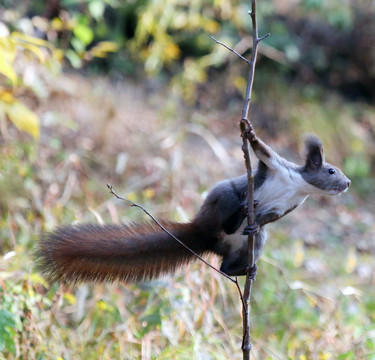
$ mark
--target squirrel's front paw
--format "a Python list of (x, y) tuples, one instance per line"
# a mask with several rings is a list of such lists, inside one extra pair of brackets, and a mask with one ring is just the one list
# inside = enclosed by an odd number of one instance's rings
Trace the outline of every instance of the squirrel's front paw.
[(248, 214), (248, 207), (247, 202), (245, 202), (241, 204), (241, 211), (244, 216), (247, 216)]
[(259, 224), (255, 222), (249, 226), (245, 226), (242, 234), (245, 235), (256, 235), (259, 231)]
[(244, 271), (244, 275), (247, 275), (245, 274), (249, 273), (249, 278), (254, 282), (256, 281), (257, 269), (257, 265), (255, 264), (254, 263), (253, 267), (247, 266), (246, 267)]
[(247, 137), (250, 142), (257, 142), (258, 140), (258, 139), (253, 128), (251, 124), (250, 123), (247, 129)]
[[(244, 201), (241, 205), (241, 210), (243, 214), (243, 215), (247, 216), (248, 214), (248, 208), (247, 201)], [(254, 210), (259, 205), (259, 201), (258, 200), (254, 200), (253, 204)]]

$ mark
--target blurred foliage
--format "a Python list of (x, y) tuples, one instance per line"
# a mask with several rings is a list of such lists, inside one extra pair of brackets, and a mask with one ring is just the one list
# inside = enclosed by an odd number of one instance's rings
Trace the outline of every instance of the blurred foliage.
[[(248, 45), (243, 42), (247, 39), (250, 26), (250, 19), (247, 13), (248, 1), (208, 0), (139, 0), (127, 1), (95, 0), (80, 1), (74, 0), (55, 0), (47, 2), (40, 0), (30, 2), (1, 0), (4, 4), (3, 18), (6, 23), (22, 32), (47, 39), (63, 50), (73, 67), (80, 67), (94, 56), (105, 59), (94, 61), (90, 67), (115, 72), (135, 73), (139, 63), (150, 77), (161, 74), (171, 77), (172, 91), (188, 101), (196, 101), (198, 97), (197, 87), (212, 77), (214, 68), (219, 69), (234, 58), (229, 52), (212, 41), (207, 34), (213, 34), (226, 43), (235, 47), (241, 53), (248, 54)], [(261, 33), (268, 32), (272, 34), (260, 48), (266, 73), (273, 74), (273, 61), (283, 65), (285, 75), (303, 82), (317, 83), (337, 89), (351, 97), (362, 98), (370, 100), (374, 98), (375, 65), (374, 42), (373, 38), (375, 6), (364, 0), (354, 2), (337, 0), (301, 0), (296, 7), (289, 1), (265, 0), (258, 4), (258, 15)], [(245, 70), (233, 77), (225, 71), (220, 73), (230, 87), (234, 87), (238, 93), (243, 93), (243, 83), (239, 78), (246, 78)], [(113, 57), (107, 55), (120, 49)]]
[[(47, 70), (49, 75), (56, 76), (60, 73), (60, 66), (64, 53), (50, 42), (37, 37), (24, 34), (14, 31), (10, 33), (8, 28), (2, 23), (0, 23), (0, 74), (5, 77), (5, 81), (0, 86), (0, 121), (4, 122), (7, 117), (19, 129), (29, 133), (36, 139), (40, 138), (39, 119), (36, 113), (20, 100), (18, 98), (25, 97), (48, 98), (48, 93), (47, 81), (45, 78)], [(90, 51), (80, 55), (89, 60), (90, 56), (105, 57), (107, 53), (117, 50), (117, 45), (113, 43), (103, 41), (92, 47)], [(85, 29), (76, 26), (73, 31), (77, 38), (85, 39)], [(74, 60), (80, 61), (78, 55), (70, 55), (71, 50), (67, 50), (65, 56)], [(24, 63), (28, 66), (19, 66)]]
[[(40, 80), (31, 74), (33, 60), (36, 60), (41, 63), (47, 68), (56, 67), (56, 61), (59, 55), (48, 42), (34, 37), (15, 32), (10, 33), (3, 23), (1, 29), (2, 33), (0, 39), (0, 72), (7, 80), (4, 85), (0, 86), (0, 121), (5, 121), (5, 115), (9, 118), (19, 130), (23, 130), (33, 135), (35, 139), (39, 139), (39, 120), (36, 114), (26, 105), (16, 98), (20, 93), (30, 91), (37, 95), (38, 93), (38, 84), (41, 88)], [(17, 65), (23, 62), (28, 62), (30, 66), (24, 67), (18, 67)], [(34, 55), (34, 59), (29, 60), (30, 54)], [(50, 49), (52, 53), (47, 53), (45, 49)]]
[[(201, 202), (201, 196), (214, 181), (243, 171), (237, 126), (247, 74), (247, 66), (209, 38), (209, 33), (248, 57), (249, 29), (248, 2), (221, 0), (41, 1), (0, 0), (0, 251), (0, 359), (136, 359), (239, 359), (241, 338), (239, 298), (233, 286), (198, 263), (171, 277), (147, 284), (86, 286), (66, 288), (47, 284), (33, 270), (32, 250), (42, 230), (64, 223), (139, 220), (141, 215), (112, 201), (104, 185), (109, 182), (122, 189), (126, 196), (146, 206), (159, 218), (189, 219)], [(271, 32), (271, 36), (261, 44), (253, 98), (252, 119), (259, 134), (293, 159), (304, 132), (315, 132), (323, 139), (328, 161), (341, 165), (362, 197), (352, 190), (339, 199), (316, 199), (273, 226), (253, 291), (252, 324), (255, 359), (375, 359), (374, 244), (375, 222), (373, 204), (375, 154), (374, 61), (374, 5), (366, 1), (312, 0), (290, 1), (258, 0), (260, 33)], [(126, 84), (81, 76), (103, 72)], [(13, 125), (35, 137), (18, 132)], [(81, 71), (73, 76), (72, 67)], [(190, 104), (187, 108), (180, 99)]]
[[(192, 2), (181, 0), (135, 0), (128, 2), (101, 0), (76, 1), (72, 0), (52, 0), (47, 5), (41, 0), (29, 2), (3, 0), (2, 20), (15, 35), (3, 41), (9, 41), (21, 32), (25, 34), (21, 45), (34, 52), (41, 62), (46, 55), (39, 47), (49, 48), (52, 59), (67, 59), (70, 65), (77, 68), (85, 66), (91, 71), (105, 71), (115, 78), (121, 74), (140, 75), (142, 67), (147, 76), (158, 79), (149, 86), (156, 88), (166, 82), (171, 90), (168, 96), (171, 102), (177, 102), (181, 99), (201, 107), (212, 106), (207, 95), (216, 100), (216, 106), (239, 102), (244, 92), (247, 75), (247, 67), (222, 46), (216, 44), (208, 35), (212, 34), (244, 55), (249, 56), (249, 39), (250, 18), (247, 13), (248, 3), (244, 1), (212, 0), (196, 0)], [(261, 33), (270, 32), (270, 36), (261, 45), (255, 87), (255, 100), (260, 109), (261, 125), (272, 134), (279, 133), (280, 127), (288, 126), (296, 133), (306, 130), (305, 111), (317, 120), (310, 130), (327, 137), (327, 142), (334, 149), (346, 144), (349, 152), (338, 155), (345, 158), (345, 166), (350, 176), (358, 178), (363, 194), (375, 184), (366, 177), (373, 170), (375, 153), (373, 147), (357, 146), (351, 126), (368, 126), (375, 135), (375, 123), (372, 115), (364, 119), (364, 113), (369, 115), (367, 101), (370, 105), (375, 97), (375, 55), (373, 51), (375, 40), (371, 35), (375, 29), (375, 7), (364, 0), (355, 2), (303, 0), (296, 7), (289, 1), (265, 0), (258, 4), (258, 21)], [(29, 127), (37, 137), (37, 119), (8, 89), (2, 96), (3, 112), (22, 129)], [(355, 109), (347, 107), (350, 116), (339, 110), (345, 98), (359, 102)], [(299, 111), (284, 109), (287, 102), (299, 102), (304, 101)], [(348, 122), (339, 138), (334, 135), (342, 121)], [(7, 65), (6, 76), (12, 81), (15, 69)], [(329, 114), (319, 107), (326, 100), (331, 110)], [(360, 134), (362, 144), (375, 139), (373, 134), (368, 139)], [(340, 102), (334, 99), (336, 93), (338, 97), (345, 96)], [(295, 130), (297, 122), (304, 125)], [(273, 106), (269, 106), (271, 93)]]

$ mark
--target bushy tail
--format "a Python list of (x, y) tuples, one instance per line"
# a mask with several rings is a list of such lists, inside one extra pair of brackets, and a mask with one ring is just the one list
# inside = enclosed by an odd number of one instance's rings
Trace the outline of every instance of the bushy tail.
[[(50, 281), (61, 281), (65, 283), (115, 281), (135, 282), (154, 278), (160, 275), (172, 272), (178, 267), (195, 258), (193, 254), (166, 233), (157, 224), (114, 225), (84, 225), (59, 227), (54, 231), (43, 235), (36, 250), (36, 257), (37, 269)], [(197, 253), (202, 254), (213, 248), (212, 240), (191, 224), (186, 224), (163, 222), (163, 226), (186, 245)]]

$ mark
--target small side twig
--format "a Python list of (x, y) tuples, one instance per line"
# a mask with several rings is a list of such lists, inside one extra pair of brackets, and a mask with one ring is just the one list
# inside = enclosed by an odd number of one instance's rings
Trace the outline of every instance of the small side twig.
[(111, 185), (107, 184), (107, 186), (111, 194), (113, 194), (117, 199), (130, 203), (131, 205), (140, 209), (150, 217), (161, 229), (171, 237), (178, 242), (190, 252), (197, 258), (205, 264), (214, 270), (219, 273), (238, 286), (238, 282), (236, 277), (234, 279), (215, 267), (209, 263), (205, 260), (199, 255), (191, 249), (179, 239), (172, 234), (150, 213), (143, 207), (140, 205), (126, 198), (124, 198), (116, 194)]
[(232, 48), (228, 46), (211, 35), (209, 35), (211, 39), (215, 41), (217, 44), (221, 45), (227, 49), (232, 52), (248, 64), (250, 64), (250, 61), (244, 57), (235, 50)]

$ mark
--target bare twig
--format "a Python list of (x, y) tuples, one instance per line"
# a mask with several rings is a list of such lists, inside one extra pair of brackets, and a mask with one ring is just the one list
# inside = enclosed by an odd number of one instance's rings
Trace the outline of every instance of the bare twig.
[(218, 44), (223, 46), (227, 49), (235, 54), (244, 61), (248, 64), (250, 64), (250, 61), (244, 57), (235, 50), (228, 46), (222, 42), (218, 40), (211, 35), (209, 35), (211, 39), (212, 39)]
[[(252, 30), (253, 46), (251, 58), (250, 63), (250, 69), (248, 77), (246, 92), (245, 102), (242, 113), (242, 119), (248, 119), (249, 110), (250, 106), (252, 91), (254, 77), (256, 61), (259, 43), (263, 40), (270, 35), (269, 33), (259, 38), (258, 35), (258, 31), (256, 17), (256, 0), (252, 0), (252, 10), (248, 13), (251, 17), (252, 21)], [(241, 131), (242, 134), (242, 128)]]
[(131, 204), (131, 206), (137, 207), (147, 214), (161, 229), (171, 237), (178, 242), (202, 262), (234, 283), (238, 286), (238, 282), (236, 277), (234, 279), (212, 265), (205, 260), (199, 255), (191, 249), (185, 244), (166, 229), (156, 218), (143, 207), (140, 205), (126, 198), (121, 197), (115, 193), (112, 186), (108, 184), (107, 185), (108, 189), (109, 189), (111, 194), (112, 194), (118, 199), (127, 202)]

